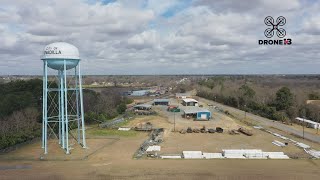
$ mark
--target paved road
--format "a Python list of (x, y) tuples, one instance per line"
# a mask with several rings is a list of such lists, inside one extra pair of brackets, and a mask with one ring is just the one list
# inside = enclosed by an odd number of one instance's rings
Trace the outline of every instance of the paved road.
[[(259, 116), (250, 113), (246, 113), (246, 116), (251, 119), (258, 122), (263, 126), (266, 126), (273, 127), (286, 132), (302, 137), (303, 136), (303, 132), (293, 128), (287, 125)], [(199, 97), (200, 102), (203, 102), (207, 104), (212, 104), (222, 108), (222, 109), (227, 110), (231, 113), (235, 115), (239, 116), (239, 118), (244, 118), (244, 116), (245, 112), (241, 110), (228, 106), (212, 101), (202, 98)], [(320, 137), (319, 135), (315, 135), (308, 132), (305, 132), (304, 138), (315, 142), (320, 143)]]

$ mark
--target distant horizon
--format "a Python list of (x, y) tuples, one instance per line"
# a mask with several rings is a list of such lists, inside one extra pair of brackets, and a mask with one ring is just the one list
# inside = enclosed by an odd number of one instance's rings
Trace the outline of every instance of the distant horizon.
[[(320, 74), (82, 74), (82, 76), (319, 76)], [(17, 74), (13, 75), (0, 75), (0, 77), (7, 76), (38, 76), (42, 77), (42, 75), (27, 75)], [(51, 73), (49, 76), (53, 76)]]

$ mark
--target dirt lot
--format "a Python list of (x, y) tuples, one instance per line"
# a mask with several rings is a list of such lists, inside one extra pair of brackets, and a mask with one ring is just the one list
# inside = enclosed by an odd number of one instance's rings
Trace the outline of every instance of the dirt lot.
[[(212, 119), (209, 121), (195, 121), (186, 119), (181, 116), (182, 112), (175, 115), (176, 126), (176, 130), (185, 129), (188, 127), (195, 128), (201, 128), (202, 126), (206, 126), (206, 128), (212, 128), (221, 127), (225, 130), (223, 134), (217, 133), (212, 134), (208, 133), (201, 133), (181, 134), (177, 132), (175, 133), (171, 132), (161, 145), (161, 153), (166, 154), (176, 154), (180, 153), (184, 150), (195, 150), (207, 152), (220, 152), (224, 149), (261, 149), (264, 151), (281, 151), (293, 158), (309, 158), (310, 156), (305, 153), (303, 149), (299, 148), (292, 143), (281, 139), (263, 131), (247, 126), (244, 122), (226, 115), (222, 112), (220, 112), (212, 108), (206, 107), (212, 114)], [(299, 141), (305, 143), (318, 150), (320, 150), (320, 145), (317, 143), (310, 142), (273, 128), (268, 130), (279, 133), (288, 137)], [(232, 129), (237, 129), (240, 127), (244, 127), (254, 133), (254, 136), (247, 136), (243, 134), (237, 135), (231, 135), (227, 132)], [(164, 107), (157, 107), (164, 115), (168, 117), (168, 121), (172, 123), (174, 120), (173, 113), (165, 111)], [(283, 142), (287, 142), (290, 144), (285, 147), (279, 147), (272, 144), (273, 139)], [(171, 99), (171, 103), (178, 105), (179, 103), (175, 100)]]
[[(40, 142), (24, 146), (17, 150), (0, 156), (0, 179), (130, 179), (233, 179), (317, 179), (319, 176), (320, 161), (308, 159), (272, 160), (233, 160), (229, 159), (217, 160), (172, 160), (150, 159), (145, 158), (138, 160), (133, 159), (133, 155), (143, 141), (148, 137), (148, 133), (144, 132), (140, 132), (131, 136), (119, 136), (118, 139), (106, 139), (107, 136), (98, 137), (91, 136), (88, 140), (89, 149), (83, 150), (75, 145), (71, 155), (66, 157), (59, 148), (56, 148), (50, 144), (53, 148), (49, 149), (50, 157), (61, 157), (44, 161), (37, 159), (41, 153)], [(209, 152), (219, 152), (224, 148), (248, 148), (261, 149), (265, 151), (282, 151), (291, 156), (309, 157), (302, 150), (296, 147), (291, 144), (287, 147), (281, 148), (271, 144), (272, 140), (281, 140), (261, 130), (252, 129), (254, 135), (250, 137), (243, 135), (230, 135), (227, 133), (220, 134), (216, 133), (212, 134), (181, 134), (173, 131), (173, 115), (163, 110), (162, 107), (156, 107), (160, 115), (152, 116), (140, 116), (129, 122), (126, 126), (133, 127), (146, 122), (150, 122), (156, 127), (161, 127), (165, 128), (165, 134), (164, 141), (161, 145), (161, 153), (180, 153), (184, 150), (199, 150)], [(229, 129), (245, 125), (240, 122), (229, 117), (221, 113), (213, 112), (214, 119), (210, 121), (196, 121), (186, 120), (182, 118), (176, 118), (177, 129), (190, 127), (200, 127), (205, 124), (208, 127), (215, 127), (219, 126), (224, 128)], [(320, 150), (319, 144), (302, 140), (282, 132), (281, 134), (291, 137), (311, 145), (316, 149)], [(278, 132), (278, 129), (269, 129), (273, 131)]]
[(230, 135), (227, 133), (216, 133), (212, 134), (206, 133), (207, 134), (199, 133), (195, 133), (189, 134), (171, 133), (169, 138), (164, 139), (164, 141), (161, 145), (161, 153), (166, 154), (175, 154), (180, 153), (184, 150), (210, 152), (220, 152), (224, 149), (261, 149), (268, 152), (270, 151), (277, 152), (281, 151), (293, 158), (297, 157), (302, 158), (309, 158), (310, 156), (304, 152), (304, 150), (297, 147), (291, 143), (285, 147), (280, 147), (276, 146), (271, 143), (274, 140), (285, 142), (283, 140), (272, 135), (258, 130), (253, 130), (254, 135), (250, 137), (242, 134), (238, 135)]
[[(317, 179), (320, 175), (319, 171), (320, 161), (312, 160), (219, 160), (146, 160), (148, 159), (136, 160), (132, 159), (133, 153), (145, 137), (142, 135), (131, 138), (127, 137), (121, 139), (110, 145), (103, 148), (96, 153), (85, 160), (67, 161), (27, 161), (23, 160), (17, 161), (0, 160), (0, 175), (1, 179), (130, 179), (222, 179), (283, 179)], [(105, 140), (101, 139), (99, 141), (103, 142)]]
[(108, 138), (103, 137), (101, 138), (91, 139), (87, 139), (87, 145), (89, 148), (84, 149), (79, 145), (74, 143), (72, 139), (68, 139), (71, 141), (71, 154), (67, 156), (58, 144), (57, 140), (49, 140), (48, 147), (48, 154), (44, 156), (40, 141), (35, 143), (25, 145), (25, 146), (14, 151), (4, 154), (0, 154), (0, 161), (3, 160), (41, 160), (39, 159), (46, 160), (53, 160), (57, 161), (72, 160), (81, 160), (85, 159), (96, 151), (101, 149), (106, 146), (109, 146), (120, 139), (112, 137)]

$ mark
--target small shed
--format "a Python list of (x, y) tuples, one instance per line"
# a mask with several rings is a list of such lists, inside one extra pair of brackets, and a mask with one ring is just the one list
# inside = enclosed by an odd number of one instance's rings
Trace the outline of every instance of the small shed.
[(191, 106), (187, 107), (184, 107), (183, 109), (184, 113), (184, 117), (186, 118), (191, 117), (195, 118), (195, 120), (209, 120), (211, 117), (211, 112), (208, 110), (204, 108), (202, 108), (195, 106)]
[(191, 98), (191, 95), (188, 93), (176, 93), (176, 98), (180, 99)]
[(185, 106), (198, 106), (198, 101), (194, 99), (190, 98), (184, 98), (186, 99), (182, 99), (182, 105)]
[(164, 105), (168, 106), (169, 104), (169, 99), (154, 99), (153, 101), (153, 105)]

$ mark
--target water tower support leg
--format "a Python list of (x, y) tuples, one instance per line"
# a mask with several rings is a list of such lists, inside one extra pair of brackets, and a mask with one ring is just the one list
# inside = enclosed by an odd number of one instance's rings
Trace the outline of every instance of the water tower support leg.
[(78, 127), (77, 128), (77, 139), (79, 145), (81, 142), (80, 126), (80, 122), (79, 109), (79, 97), (78, 82), (77, 71), (77, 67), (75, 67), (75, 83), (76, 99), (76, 103), (77, 123)]
[(60, 75), (61, 77), (61, 72), (59, 69), (58, 74), (59, 80), (58, 87), (59, 91), (58, 92), (58, 97), (59, 97), (58, 99), (59, 103), (58, 101), (59, 114), (58, 118), (59, 124), (59, 131), (58, 133), (60, 134), (58, 136), (59, 140), (60, 147), (62, 143), (61, 135), (62, 137), (61, 130), (62, 130), (61, 125), (62, 127), (61, 122), (62, 121), (61, 114), (61, 102), (60, 100), (61, 94), (60, 95), (61, 91), (60, 90), (61, 86), (60, 88), (61, 84), (61, 80)]
[(42, 116), (43, 116), (42, 119), (42, 148), (44, 148), (45, 144), (44, 128), (45, 122), (45, 115), (44, 110), (45, 112), (45, 105), (44, 107), (45, 101), (45, 80), (46, 82), (45, 75), (45, 61), (43, 61), (43, 92), (42, 99), (43, 103), (43, 107), (42, 111), (43, 109)]
[(78, 68), (79, 84), (80, 98), (81, 114), (81, 119), (82, 133), (82, 137), (83, 143), (82, 141), (83, 147), (83, 148), (87, 148), (86, 144), (85, 133), (84, 115), (83, 99), (82, 86), (82, 81), (81, 70), (80, 72), (81, 67), (80, 66), (81, 62), (79, 62)]
[(65, 129), (66, 135), (65, 134), (66, 138), (66, 154), (70, 154), (69, 149), (69, 145), (68, 141), (69, 143), (68, 130), (69, 130), (68, 123), (68, 105), (67, 96), (68, 98), (67, 93), (67, 77), (66, 79), (67, 74), (66, 69), (67, 71), (66, 66), (66, 60), (64, 60), (64, 82), (65, 88), (64, 86), (65, 98), (65, 127), (66, 125)]
[(64, 110), (64, 83), (63, 76), (64, 72), (65, 71), (61, 70), (60, 75), (60, 95), (61, 111), (61, 126), (62, 130), (61, 128), (62, 138), (61, 137), (62, 144), (62, 148), (65, 149), (65, 125), (64, 121), (65, 123)]
[(48, 122), (47, 109), (47, 105), (48, 101), (47, 103), (48, 86), (47, 81), (48, 83), (48, 79), (47, 75), (48, 77), (47, 70), (48, 66), (47, 65), (47, 61), (45, 61), (45, 99), (44, 97), (45, 101), (44, 107), (45, 105), (44, 113), (45, 111), (44, 116), (45, 122), (44, 129), (44, 133), (45, 145), (45, 149), (44, 154), (47, 154), (48, 153), (47, 148), (48, 144), (47, 133)]

